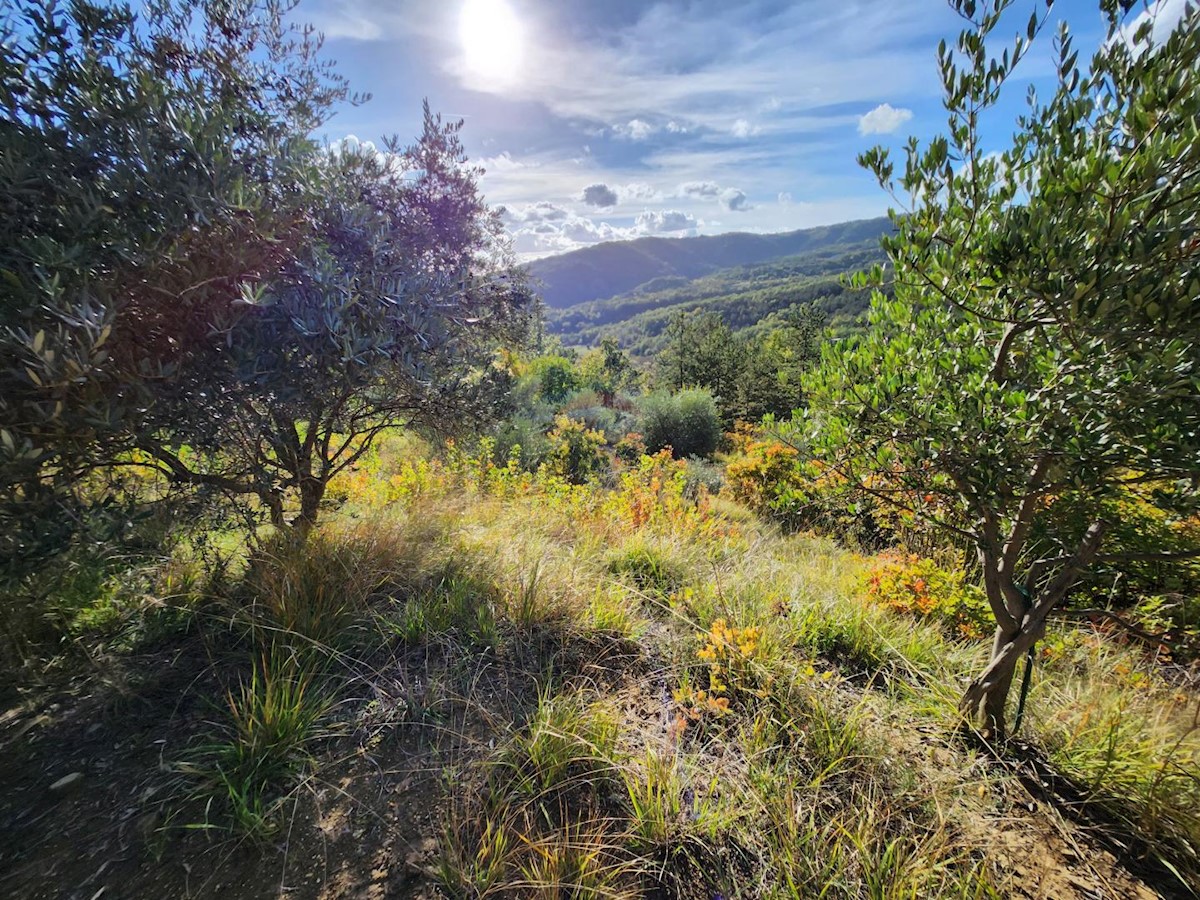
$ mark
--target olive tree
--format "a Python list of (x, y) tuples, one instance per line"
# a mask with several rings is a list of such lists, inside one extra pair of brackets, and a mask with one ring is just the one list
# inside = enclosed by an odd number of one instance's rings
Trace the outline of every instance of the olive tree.
[(241, 282), (242, 298), (207, 354), (197, 354), (173, 381), (174, 390), (140, 433), (138, 447), (168, 480), (213, 487), (230, 494), (256, 496), (275, 526), (294, 525), (303, 533), (314, 523), (329, 480), (356, 462), (386, 428), (412, 425), (448, 431), (487, 413), (493, 349), (522, 340), (530, 324), (531, 296), (510, 256), (498, 222), (477, 192), (477, 171), (467, 166), (456, 124), (445, 124), (426, 107), (424, 133), (411, 148), (336, 147), (314, 160), (304, 202), (296, 205), (297, 217), (307, 223), (303, 241), (276, 270)]
[[(982, 132), (1008, 80), (1054, 12), (1041, 5), (1011, 44), (997, 56), (998, 30), (1012, 12), (1013, 0), (952, 0), (967, 23), (953, 50), (943, 43), (938, 54), (949, 131), (922, 146), (910, 139), (899, 176), (888, 151), (877, 148), (859, 158), (896, 200), (895, 234), (883, 241), (891, 266), (870, 273), (878, 284), (890, 277), (894, 295), (874, 294), (868, 334), (850, 347), (828, 352), (812, 386), (818, 451), (858, 489), (935, 521), (975, 549), (996, 628), (990, 661), (964, 692), (961, 710), (989, 736), (1004, 735), (1006, 704), (1017, 660), (1043, 636), (1047, 617), (1105, 552), (1111, 507), (1103, 501), (1133, 484), (1156, 483), (1184, 515), (1195, 503), (1200, 474), (1200, 17), (1193, 4), (1163, 40), (1116, 0), (1100, 2), (1109, 33), (1089, 61), (1081, 63), (1065, 23), (1056, 34), (1057, 86), (1044, 102), (1031, 92), (1009, 147), (989, 148)], [(1054, 499), (1068, 496), (1091, 514), (1074, 526), (1054, 520)]]
[(0, 512), (7, 571), (61, 549), (89, 501), (76, 488), (92, 471), (127, 466), (153, 466), (175, 485), (257, 497), (274, 522), (312, 522), (327, 480), (363, 453), (379, 430), (395, 423), (457, 421), (486, 395), (487, 371), (472, 367), (485, 346), (521, 318), (524, 292), (507, 261), (496, 222), (482, 204), (454, 127), (426, 113), (424, 133), (412, 147), (322, 149), (308, 137), (348, 89), (318, 56), (319, 39), (285, 24), (292, 6), (272, 0), (153, 0), (138, 12), (121, 3), (20, 0), (0, 24), (0, 348)]
[(52, 551), (71, 536), (72, 487), (95, 466), (111, 464), (134, 445), (146, 422), (155, 419), (160, 396), (197, 353), (206, 353), (241, 297), (241, 285), (281, 266), (307, 224), (290, 213), (299, 165), (313, 150), (306, 136), (347, 93), (345, 83), (318, 59), (319, 39), (285, 24), (290, 7), (275, 0), (152, 0), (137, 11), (122, 2), (15, 0), (0, 17), (0, 531), (6, 572)]

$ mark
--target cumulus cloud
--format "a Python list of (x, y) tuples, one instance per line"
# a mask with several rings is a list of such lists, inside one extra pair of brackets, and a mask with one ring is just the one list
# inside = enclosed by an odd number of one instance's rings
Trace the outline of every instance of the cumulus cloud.
[[(677, 210), (645, 210), (636, 216), (631, 225), (621, 226), (571, 213), (551, 219), (527, 219), (523, 221), (513, 217), (511, 210), (506, 210), (506, 218), (515, 251), (523, 258), (528, 259), (572, 250), (606, 241), (629, 240), (648, 235), (695, 235), (701, 223), (690, 214)], [(542, 204), (530, 204), (537, 209)]]
[(666, 211), (646, 211), (638, 215), (635, 221), (635, 230), (645, 233), (665, 233), (690, 231), (698, 226), (694, 217), (678, 210), (668, 210)]
[(789, 205), (793, 203), (793, 195), (789, 192), (780, 192), (777, 198), (777, 202), (781, 205)]
[(859, 118), (858, 127), (859, 133), (863, 135), (891, 133), (913, 117), (912, 111), (904, 108), (895, 108), (884, 102)]
[(374, 142), (360, 140), (357, 136), (350, 134), (340, 139), (330, 142), (327, 149), (331, 156), (337, 157), (342, 155), (369, 156), (374, 155), (383, 166), (388, 163), (390, 155), (378, 147)]
[(719, 196), (721, 192), (720, 186), (715, 181), (694, 181), (681, 184), (678, 189), (681, 196), (686, 196), (702, 198), (714, 198)]
[(570, 214), (561, 220), (526, 223), (516, 227), (510, 227), (514, 250), (523, 257), (530, 258), (566, 251), (608, 240), (616, 240), (631, 236), (632, 229), (617, 229), (605, 222), (596, 222), (586, 217)]
[(522, 206), (500, 207), (501, 216), (504, 221), (510, 223), (552, 222), (566, 219), (570, 215), (567, 209), (545, 201)]
[(618, 201), (618, 195), (615, 189), (603, 183), (594, 183), (584, 188), (581, 195), (582, 201), (588, 205), (598, 207), (611, 207), (616, 205)]
[(635, 141), (642, 141), (646, 139), (656, 131), (654, 126), (640, 119), (635, 118), (630, 120), (627, 124), (619, 124), (614, 126), (613, 130), (616, 135), (620, 137)]
[(753, 124), (745, 119), (737, 119), (731, 127), (730, 133), (739, 138), (744, 139), (758, 134), (761, 130), (759, 126)]
[(661, 199), (661, 193), (650, 185), (643, 182), (631, 182), (618, 189), (618, 193), (623, 200), (653, 201)]
[(570, 241), (581, 243), (594, 243), (609, 239), (613, 236), (614, 230), (608, 223), (597, 223), (585, 217), (572, 216), (557, 230), (560, 236)]
[(355, 153), (359, 152), (372, 153), (379, 152), (377, 147), (372, 141), (362, 141), (355, 134), (350, 134), (329, 144), (329, 151), (334, 155), (339, 155), (343, 153)]
[(730, 187), (721, 194), (721, 203), (727, 210), (740, 212), (749, 210), (753, 208), (744, 192)]
[(479, 158), (478, 163), (487, 173), (502, 173), (527, 168), (529, 164), (513, 159), (509, 153), (505, 151), (495, 156)]
[(667, 123), (666, 128), (667, 131), (674, 134), (686, 134), (689, 130), (686, 126), (674, 120), (672, 120)]

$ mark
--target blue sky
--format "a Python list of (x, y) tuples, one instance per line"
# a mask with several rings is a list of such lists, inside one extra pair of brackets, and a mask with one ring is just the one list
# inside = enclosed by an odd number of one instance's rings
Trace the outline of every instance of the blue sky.
[[(392, 133), (406, 140), (418, 132), (422, 98), (447, 117), (465, 119), (463, 138), (472, 159), (488, 170), (481, 183), (490, 204), (504, 207), (516, 250), (526, 259), (602, 241), (640, 236), (782, 231), (883, 214), (889, 200), (855, 161), (856, 154), (877, 143), (899, 149), (911, 133), (925, 139), (945, 127), (934, 55), (939, 38), (953, 39), (962, 23), (942, 0), (589, 0), (302, 0), (296, 17), (313, 23), (326, 35), (326, 49), (355, 89), (373, 94), (366, 105), (339, 109), (322, 137), (373, 141)], [(1013, 105), (990, 126), (992, 142), (1001, 146), (1030, 81), (1049, 90), (1053, 71), (1048, 29), (1009, 90)], [(1066, 0), (1056, 3), (1051, 18), (1068, 20), (1084, 57), (1103, 38), (1102, 22), (1094, 0)], [(1001, 32), (1014, 35), (1045, 1), (1019, 2)], [(1158, 19), (1175, 20), (1184, 0), (1158, 0)]]

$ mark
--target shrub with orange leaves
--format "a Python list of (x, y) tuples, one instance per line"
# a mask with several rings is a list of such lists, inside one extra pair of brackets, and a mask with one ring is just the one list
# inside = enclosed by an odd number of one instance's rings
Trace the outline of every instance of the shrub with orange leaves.
[(935, 620), (959, 637), (975, 639), (989, 634), (992, 627), (991, 613), (982, 589), (968, 582), (962, 570), (942, 568), (932, 560), (914, 555), (892, 551), (879, 554), (865, 577), (865, 593), (870, 601), (898, 612)]
[(707, 632), (703, 632), (697, 637), (705, 643), (697, 652), (697, 658), (704, 666), (707, 678), (707, 689), (693, 688), (686, 678), (675, 693), (675, 698), (690, 718), (698, 718), (706, 713), (720, 717), (731, 711), (731, 705), (737, 706), (750, 698), (766, 696), (771, 680), (763, 667), (761, 629), (753, 626), (742, 628), (730, 626), (723, 617), (714, 621)]

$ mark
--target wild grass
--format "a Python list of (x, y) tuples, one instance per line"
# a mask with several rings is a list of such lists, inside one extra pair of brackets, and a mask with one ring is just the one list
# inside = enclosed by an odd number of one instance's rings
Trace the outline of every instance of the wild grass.
[[(462, 897), (999, 897), (1008, 892), (1005, 876), (982, 835), (999, 825), (982, 798), (1005, 794), (1011, 771), (958, 740), (957, 695), (988, 653), (985, 645), (868, 601), (861, 588), (871, 560), (815, 535), (784, 535), (702, 490), (689, 497), (683, 472), (663, 458), (623, 474), (615, 488), (571, 484), (462, 456), (445, 463), (414, 463), (373, 487), (349, 482), (346, 508), (301, 544), (278, 538), (254, 555), (228, 601), (254, 663), (229, 690), (211, 738), (187, 764), (196, 784), (241, 830), (269, 834), (284, 796), (323, 763), (317, 750), (348, 690), (386, 665), (401, 673), (404, 659), (441, 660), (437, 726), (396, 674), (395, 697), (368, 689), (358, 720), (427, 729), (430, 743), (453, 738), (465, 747), (441, 807), (439, 878), (448, 895)], [(1078, 808), (1118, 823), (1189, 884), (1200, 885), (1200, 713), (1194, 691), (1171, 685), (1132, 649), (1072, 629), (1048, 640), (1037, 672), (1023, 739), (1078, 792)], [(456, 733), (465, 709), (486, 732)], [(411, 715), (377, 712), (393, 700)]]
[(320, 683), (320, 673), (314, 668), (311, 656), (303, 658), (276, 646), (260, 655), (249, 674), (226, 691), (223, 714), (215, 726), (216, 738), (194, 749), (179, 769), (196, 783), (192, 793), (207, 799), (205, 827), (213, 827), (212, 804), (217, 801), (235, 829), (255, 837), (264, 837), (276, 827), (274, 815), (297, 776), (304, 772), (312, 761), (311, 745), (322, 735), (318, 724), (333, 702)]
[(1117, 646), (1099, 635), (1076, 630), (1053, 637), (1043, 654), (1042, 667), (1030, 697), (1030, 708), (1035, 728), (1052, 764), (1072, 781), (1084, 801), (1099, 808), (1142, 843), (1142, 851), (1175, 870), (1186, 885), (1200, 883), (1200, 698), (1195, 691), (1167, 682), (1149, 661), (1132, 648)]
[(444, 890), (454, 897), (510, 896), (583, 897), (633, 896), (622, 889), (630, 862), (599, 802), (615, 775), (611, 762), (616, 747), (617, 723), (610, 709), (572, 691), (555, 695), (543, 690), (526, 724), (514, 729), (481, 765), (481, 781), (473, 791), (461, 791), (444, 820), (439, 871)]

